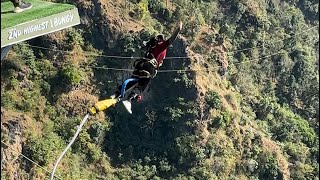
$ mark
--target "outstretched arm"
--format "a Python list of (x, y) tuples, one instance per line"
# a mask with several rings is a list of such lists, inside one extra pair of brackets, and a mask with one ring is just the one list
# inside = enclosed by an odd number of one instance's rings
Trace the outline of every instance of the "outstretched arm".
[(171, 44), (176, 40), (177, 36), (182, 29), (182, 25), (183, 25), (181, 21), (180, 20), (179, 26), (173, 33), (169, 39), (168, 40), (169, 44)]
[(177, 36), (181, 30), (182, 28), (182, 21), (181, 23), (180, 21), (179, 26), (170, 37), (170, 38), (165, 41), (159, 45), (157, 45), (158, 50), (161, 52), (169, 47), (169, 45), (173, 43), (177, 37)]

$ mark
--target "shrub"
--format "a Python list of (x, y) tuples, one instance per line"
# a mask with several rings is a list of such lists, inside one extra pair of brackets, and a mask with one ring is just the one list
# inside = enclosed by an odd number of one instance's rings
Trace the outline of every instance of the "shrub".
[(258, 161), (258, 167), (259, 175), (259, 179), (277, 179), (279, 175), (279, 171), (277, 159), (275, 155), (271, 153), (265, 152), (267, 153), (264, 153), (260, 154)]
[(1, 107), (4, 107), (10, 109), (14, 109), (15, 105), (15, 95), (13, 91), (6, 91), (2, 93), (1, 94)]
[(314, 146), (317, 138), (315, 131), (309, 125), (308, 121), (304, 119), (299, 116), (294, 114), (291, 110), (286, 107), (287, 108), (281, 108), (276, 110), (275, 114), (275, 118), (276, 116), (278, 122), (273, 130), (274, 136), (280, 141), (289, 141), (294, 142), (301, 141), (306, 144), (310, 147)]
[(22, 56), (22, 60), (28, 63), (29, 61), (33, 61), (35, 60), (35, 56), (33, 51), (28, 45), (27, 47), (27, 43), (20, 43), (18, 44), (14, 46), (13, 45), (13, 50), (18, 54)]
[(217, 109), (221, 108), (222, 103), (220, 97), (217, 92), (212, 91), (208, 91), (206, 94), (205, 99), (208, 105), (212, 107)]
[(73, 28), (69, 28), (67, 32), (67, 40), (69, 48), (70, 50), (74, 45), (78, 45), (83, 46), (84, 44), (84, 40), (82, 34), (83, 33), (82, 30)]
[(119, 43), (120, 45), (118, 46), (122, 48), (117, 50), (121, 53), (125, 52), (126, 53), (121, 55), (130, 55), (138, 50), (137, 49), (137, 48), (135, 40), (135, 36), (132, 34), (124, 34), (120, 39)]
[(172, 166), (170, 164), (167, 159), (161, 159), (159, 163), (159, 167), (160, 171), (167, 172), (171, 171), (172, 170)]
[(180, 7), (182, 6), (177, 6), (175, 10), (172, 15), (177, 21), (184, 21), (186, 17), (187, 16), (184, 16), (183, 8)]
[(223, 112), (219, 115), (213, 118), (213, 120), (210, 125), (210, 127), (223, 128), (229, 125), (231, 121), (232, 118), (230, 113), (225, 111), (226, 112)]
[(317, 179), (318, 174), (316, 175), (313, 174), (313, 172), (315, 169), (315, 168), (308, 164), (305, 164), (298, 161), (299, 162), (295, 162), (295, 166), (291, 172), (292, 172), (291, 177), (293, 179), (303, 180), (310, 179)]
[(172, 14), (173, 14), (169, 9), (165, 8), (161, 8), (159, 12), (158, 13), (159, 16), (167, 22), (171, 22), (172, 20)]
[(200, 25), (204, 25), (206, 23), (204, 18), (202, 14), (200, 12), (197, 17), (198, 22)]
[(162, 9), (164, 6), (165, 5), (161, 2), (158, 1), (160, 0), (148, 0), (148, 8), (150, 12), (155, 13), (159, 12), (161, 8)]
[(304, 145), (304, 144), (300, 142), (298, 143), (289, 142), (285, 144), (284, 149), (287, 154), (295, 161), (305, 162), (305, 161), (309, 154), (309, 148)]
[(89, 132), (91, 139), (96, 143), (101, 144), (105, 136), (105, 132), (107, 128), (107, 124), (106, 123), (102, 124), (101, 122), (94, 122), (91, 126), (88, 132)]
[(182, 72), (181, 79), (184, 84), (186, 88), (191, 88), (191, 86), (195, 83), (192, 81), (193, 80), (189, 78), (188, 75), (189, 74), (183, 73)]
[(72, 86), (77, 85), (79, 85), (83, 76), (83, 73), (79, 70), (80, 69), (72, 65), (69, 65), (62, 69), (61, 74), (62, 77), (67, 84), (71, 84)]
[(91, 143), (87, 143), (86, 146), (86, 148), (85, 148), (87, 152), (86, 153), (87, 157), (90, 162), (94, 163), (100, 160), (102, 156), (102, 154), (101, 149), (95, 144)]
[(180, 117), (181, 118), (184, 114), (184, 113), (181, 109), (174, 107), (166, 107), (168, 108), (164, 108), (170, 113), (171, 119), (171, 120), (176, 121), (178, 121)]
[(138, 3), (138, 7), (135, 10), (136, 14), (135, 12), (135, 18), (139, 19), (137, 20), (141, 20), (143, 19), (147, 16), (148, 12), (148, 1), (146, 0), (142, 0)]
[(37, 162), (42, 166), (49, 164), (47, 163), (52, 163), (56, 158), (59, 153), (61, 152), (64, 147), (64, 144), (62, 140), (56, 134), (51, 132), (52, 133), (48, 133), (41, 137), (31, 137), (27, 140), (25, 148), (27, 153), (28, 153), (31, 158), (32, 159)]
[(156, 30), (160, 33), (162, 33), (164, 29), (164, 28), (160, 22), (159, 24), (158, 20), (155, 24), (155, 30)]

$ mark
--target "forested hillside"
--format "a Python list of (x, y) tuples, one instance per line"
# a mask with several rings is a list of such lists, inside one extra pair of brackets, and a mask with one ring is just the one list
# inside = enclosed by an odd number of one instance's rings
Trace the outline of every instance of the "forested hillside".
[(76, 131), (77, 126), (94, 103), (110, 96), (123, 81), (130, 76), (134, 59), (144, 55), (143, 42), (160, 33), (169, 37), (180, 21), (184, 22), (181, 34), (168, 50), (167, 58), (144, 94), (141, 102), (133, 104), (133, 115), (128, 114), (121, 103), (90, 118), (74, 144), (59, 164), (55, 179), (75, 180), (104, 179), (212, 179), (267, 180), (275, 179), (314, 180), (319, 179), (319, 96), (319, 1), (313, 0), (118, 0), (55, 0), (59, 2), (74, 4), (78, 8), (81, 19), (80, 25), (15, 45), (1, 65), (1, 179), (48, 179), (55, 162)]

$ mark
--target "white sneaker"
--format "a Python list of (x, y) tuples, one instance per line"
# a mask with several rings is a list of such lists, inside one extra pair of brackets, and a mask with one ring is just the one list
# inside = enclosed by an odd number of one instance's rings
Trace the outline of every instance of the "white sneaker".
[(15, 13), (19, 13), (31, 8), (32, 8), (32, 4), (30, 3), (24, 3), (22, 2), (19, 6), (15, 7), (14, 11)]
[(132, 114), (131, 106), (131, 102), (127, 100), (126, 101), (122, 101), (123, 104), (129, 113)]

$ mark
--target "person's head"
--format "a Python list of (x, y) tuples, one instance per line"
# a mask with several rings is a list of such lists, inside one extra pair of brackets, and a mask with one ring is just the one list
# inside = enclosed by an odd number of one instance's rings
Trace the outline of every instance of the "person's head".
[(156, 38), (155, 38), (157, 43), (160, 42), (161, 42), (165, 41), (164, 36), (165, 35), (159, 34), (161, 35), (157, 35)]

